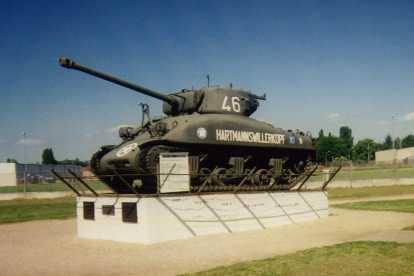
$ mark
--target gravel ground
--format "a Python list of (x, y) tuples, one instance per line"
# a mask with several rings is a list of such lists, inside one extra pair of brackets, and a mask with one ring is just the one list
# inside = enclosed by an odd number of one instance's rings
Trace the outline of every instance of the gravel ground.
[(230, 234), (223, 234), (198, 237), (188, 240), (171, 241), (153, 245), (143, 245), (101, 241), (84, 240), (76, 238), (76, 220), (38, 221), (14, 224), (0, 225), (0, 275), (151, 275), (173, 275), (179, 273), (198, 271), (242, 261), (265, 258), (276, 255), (289, 253), (313, 247), (317, 247), (355, 240), (389, 240), (403, 242), (414, 242), (414, 231), (400, 231), (401, 228), (414, 224), (414, 214), (404, 213), (360, 211), (337, 209), (332, 209), (332, 215), (327, 218), (306, 223), (283, 226), (265, 230)]

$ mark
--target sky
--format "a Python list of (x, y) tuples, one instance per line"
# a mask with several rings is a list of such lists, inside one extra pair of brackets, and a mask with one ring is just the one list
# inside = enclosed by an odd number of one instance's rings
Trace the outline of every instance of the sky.
[(414, 132), (414, 1), (192, 1), (0, 1), (0, 50), (0, 161), (11, 158), (29, 162), (40, 162), (42, 149), (51, 147), (58, 160), (76, 158), (87, 160), (102, 144), (118, 144), (117, 130), (120, 125), (137, 125), (140, 120), (139, 102), (150, 103), (152, 115), (162, 115), (159, 101), (73, 70), (67, 70), (59, 66), (57, 61), (60, 56), (67, 56), (82, 64), (99, 69), (164, 93), (174, 92), (183, 88), (206, 86), (206, 74), (210, 75), (212, 84), (226, 85), (230, 83), (258, 94), (266, 93), (268, 97), (252, 117), (283, 128), (309, 130), (316, 136), (320, 129), (337, 135), (340, 125), (351, 126), (356, 140), (370, 137), (380, 142), (389, 133), (400, 137)]

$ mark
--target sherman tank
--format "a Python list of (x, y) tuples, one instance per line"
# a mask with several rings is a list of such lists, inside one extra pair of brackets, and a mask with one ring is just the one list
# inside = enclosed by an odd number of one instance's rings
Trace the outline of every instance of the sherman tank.
[(155, 119), (150, 118), (148, 105), (142, 103), (142, 123), (136, 127), (123, 127), (119, 129), (119, 135), (122, 141), (119, 145), (106, 145), (93, 155), (90, 162), (93, 173), (117, 193), (157, 193), (157, 169), (160, 153), (171, 152), (187, 152), (189, 156), (191, 191), (202, 192), (215, 192), (235, 190), (278, 190), (289, 189), (305, 178), (307, 179), (314, 167), (315, 150), (311, 136), (301, 131), (284, 130), (273, 125), (250, 117), (259, 108), (259, 101), (266, 101), (266, 94), (260, 96), (243, 89), (228, 87), (210, 86), (198, 89), (184, 89), (174, 93), (164, 94), (76, 63), (68, 58), (61, 57), (58, 62), (65, 68), (77, 70), (157, 99), (163, 102), (163, 112), (166, 116)]

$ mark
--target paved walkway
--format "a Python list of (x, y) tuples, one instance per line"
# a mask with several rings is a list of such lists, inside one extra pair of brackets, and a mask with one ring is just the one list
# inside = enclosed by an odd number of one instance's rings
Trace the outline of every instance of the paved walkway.
[(371, 197), (354, 198), (344, 199), (330, 199), (329, 201), (330, 205), (337, 204), (348, 203), (366, 201), (373, 201), (390, 200), (409, 199), (414, 199), (414, 194), (406, 194), (402, 195), (385, 196)]
[(0, 225), (0, 266), (2, 275), (146, 275), (172, 275), (180, 273), (197, 271), (248, 260), (265, 258), (280, 254), (285, 254), (309, 248), (356, 240), (389, 240), (401, 242), (414, 242), (414, 231), (400, 231), (401, 228), (414, 224), (414, 214), (404, 213), (360, 211), (338, 209), (332, 209), (332, 215), (321, 220), (300, 224), (289, 225), (258, 231), (197, 237), (192, 239), (172, 241), (148, 246), (104, 241), (81, 240), (76, 237), (76, 224), (74, 220), (37, 221), (24, 223)]

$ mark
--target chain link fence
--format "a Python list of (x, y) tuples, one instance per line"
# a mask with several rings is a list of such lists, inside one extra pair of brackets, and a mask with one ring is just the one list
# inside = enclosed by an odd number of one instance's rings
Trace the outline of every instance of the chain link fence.
[[(308, 189), (319, 188), (329, 177), (336, 167), (342, 166), (341, 170), (335, 177), (329, 185), (330, 188), (343, 187), (345, 188), (377, 186), (404, 185), (414, 185), (414, 161), (405, 161), (407, 162), (393, 163), (385, 163), (379, 164), (374, 162), (352, 161), (336, 161), (332, 162), (327, 166), (321, 166), (309, 180), (303, 188)], [(25, 192), (56, 191), (70, 191), (64, 184), (49, 173), (50, 168), (38, 168), (38, 166), (28, 166), (24, 169), (24, 165), (16, 166), (17, 185), (14, 187), (1, 187), (0, 192)], [(102, 183), (91, 174), (84, 175), (79, 168), (70, 167), (75, 170), (80, 177), (84, 177), (87, 182), (95, 189), (100, 190), (108, 190), (108, 187)], [(67, 166), (61, 169), (67, 171)], [(26, 170), (26, 176), (23, 175)]]
[(327, 178), (331, 169), (340, 165), (343, 166), (341, 170), (329, 185), (330, 188), (341, 187), (360, 187), (379, 186), (402, 185), (410, 185), (414, 184), (414, 162), (406, 160), (406, 162), (386, 163), (377, 163), (373, 161), (368, 162), (364, 161), (336, 161), (332, 162), (327, 166), (321, 167), (321, 174), (312, 177), (308, 186), (316, 185)]
[[(67, 186), (54, 176), (50, 171), (53, 169), (62, 174), (67, 174), (68, 169), (72, 171), (79, 177), (84, 177), (85, 173), (80, 166), (70, 165), (44, 165), (36, 164), (2, 163), (0, 166), (0, 194), (9, 193), (43, 192), (49, 192), (70, 191)], [(106, 189), (108, 188), (90, 174), (88, 177), (87, 181), (97, 189)], [(77, 182), (74, 178), (67, 180), (71, 182)]]

